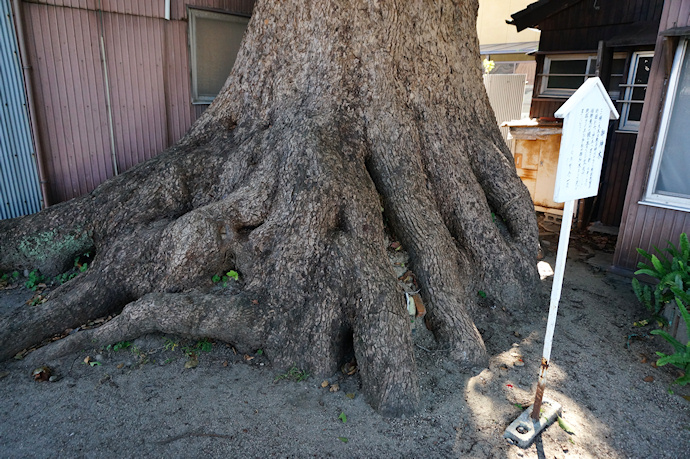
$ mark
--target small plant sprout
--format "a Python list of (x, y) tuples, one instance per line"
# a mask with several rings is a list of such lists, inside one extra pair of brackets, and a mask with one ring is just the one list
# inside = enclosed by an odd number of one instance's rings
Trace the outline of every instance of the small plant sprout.
[(117, 352), (118, 351), (126, 349), (132, 346), (132, 343), (128, 341), (122, 341), (113, 345), (113, 351)]
[(45, 279), (43, 275), (38, 270), (34, 270), (29, 273), (28, 279), (25, 283), (26, 288), (30, 289), (30, 290), (34, 291), (43, 283)]
[(217, 274), (212, 277), (212, 283), (221, 283), (223, 287), (227, 287), (230, 280), (234, 280), (236, 283), (239, 279), (239, 272), (231, 270), (222, 275)]
[(173, 351), (177, 348), (179, 344), (171, 339), (169, 338), (165, 338), (164, 341), (164, 349), (166, 350)]
[(300, 382), (305, 380), (309, 378), (310, 374), (308, 372), (299, 369), (295, 366), (293, 366), (283, 374), (279, 375), (274, 378), (274, 383), (283, 380), (291, 380), (296, 382)]

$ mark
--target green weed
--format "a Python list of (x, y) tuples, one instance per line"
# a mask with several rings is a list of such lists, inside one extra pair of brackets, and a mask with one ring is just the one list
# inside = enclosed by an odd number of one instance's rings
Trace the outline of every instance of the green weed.
[(308, 372), (299, 369), (295, 366), (293, 366), (284, 373), (279, 375), (274, 378), (274, 383), (283, 380), (291, 380), (296, 382), (300, 382), (305, 380), (309, 378), (310, 374)]
[(668, 324), (663, 315), (663, 311), (666, 305), (675, 299), (676, 295), (672, 288), (676, 288), (685, 292), (690, 288), (690, 243), (686, 234), (682, 233), (680, 237), (680, 249), (669, 241), (666, 249), (662, 251), (655, 247), (653, 248), (661, 257), (649, 253), (638, 247), (637, 252), (651, 263), (640, 262), (635, 275), (645, 274), (659, 281), (653, 289), (648, 285), (642, 285), (637, 279), (633, 279), (632, 284), (633, 290), (639, 301), (650, 311), (653, 319), (662, 325)]
[(25, 287), (35, 292), (39, 285), (39, 284), (44, 283), (45, 279), (43, 275), (38, 270), (34, 270), (29, 273), (28, 279), (25, 283)]
[(11, 283), (17, 281), (17, 280), (20, 276), (19, 272), (18, 271), (14, 271), (11, 273), (6, 273), (1, 276), (0, 277), (0, 282), (3, 283)]
[[(640, 261), (636, 275), (645, 274), (659, 280), (658, 284), (653, 289), (647, 285), (642, 286), (637, 279), (633, 279), (632, 286), (637, 297), (652, 314), (652, 318), (662, 326), (668, 323), (662, 315), (667, 304), (675, 301), (690, 336), (690, 314), (687, 309), (690, 304), (690, 244), (686, 232), (680, 235), (679, 248), (669, 241), (666, 249), (662, 251), (654, 247), (660, 257), (656, 256), (638, 248), (638, 253), (648, 260), (652, 265)], [(656, 361), (658, 366), (671, 364), (681, 369), (685, 374), (677, 379), (673, 383), (683, 385), (690, 383), (690, 342), (683, 344), (663, 329), (657, 329), (649, 333), (660, 336), (671, 344), (675, 352), (669, 355), (661, 352), (656, 352), (660, 358)]]
[(215, 274), (212, 278), (212, 283), (221, 283), (223, 287), (227, 287), (229, 282), (232, 278), (236, 283), (239, 279), (239, 272), (231, 270), (226, 273), (222, 275)]
[(113, 345), (109, 345), (105, 348), (109, 351), (112, 350), (116, 352), (122, 350), (126, 349), (132, 346), (132, 343), (128, 341), (123, 341), (116, 343)]
[(76, 277), (80, 274), (88, 270), (89, 265), (86, 260), (91, 258), (91, 253), (87, 252), (75, 258), (74, 263), (72, 269), (64, 273), (60, 274), (54, 278), (55, 282), (61, 285)]

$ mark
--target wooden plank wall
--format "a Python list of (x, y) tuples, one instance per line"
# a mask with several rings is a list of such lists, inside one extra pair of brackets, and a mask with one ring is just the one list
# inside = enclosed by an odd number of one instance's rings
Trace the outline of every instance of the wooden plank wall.
[(622, 2), (618, 0), (599, 0), (597, 1), (582, 1), (544, 21), (539, 26), (541, 31), (540, 51), (589, 50), (596, 52), (599, 40), (605, 40), (624, 33), (631, 23), (646, 22), (654, 23), (660, 18), (664, 0), (631, 0)]
[[(649, 85), (647, 91), (637, 143), (635, 148), (620, 231), (614, 258), (614, 266), (632, 271), (641, 260), (635, 251), (639, 247), (649, 251), (653, 246), (665, 247), (669, 240), (677, 244), (679, 235), (683, 232), (690, 232), (690, 213), (638, 204), (644, 194), (658, 133), (661, 112), (666, 94), (666, 75), (664, 59), (665, 48), (668, 44), (659, 36), (656, 43), (655, 55), (660, 57), (653, 60)], [(660, 31), (675, 27), (690, 27), (690, 0), (666, 0), (661, 20)]]
[(205, 109), (207, 105), (192, 105), (188, 42), (187, 6), (191, 5), (250, 15), (254, 0), (171, 0), (171, 21), (164, 20), (164, 0), (26, 0), (22, 3), (27, 27), (27, 47), (33, 71), (39, 129), (43, 141), (51, 202), (56, 203), (87, 193), (114, 174), (106, 100), (106, 87), (100, 52), (100, 37), (103, 30), (112, 111), (114, 139), (118, 171), (122, 172), (141, 162), (154, 156), (181, 138), (191, 125)]
[(637, 135), (633, 133), (619, 132), (614, 131), (610, 140), (602, 170), (601, 183), (594, 215), (591, 221), (600, 221), (603, 225), (612, 226), (620, 226), (625, 197)]

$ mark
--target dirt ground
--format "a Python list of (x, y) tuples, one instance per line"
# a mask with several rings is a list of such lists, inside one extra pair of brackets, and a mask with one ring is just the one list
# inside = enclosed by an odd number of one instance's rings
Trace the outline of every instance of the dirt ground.
[[(611, 262), (612, 238), (573, 235), (545, 395), (563, 404), (563, 419), (571, 428), (570, 434), (554, 423), (530, 448), (522, 450), (501, 438), (506, 427), (522, 412), (520, 406), (530, 404), (534, 394), (545, 332), (551, 277), (543, 279), (543, 302), (525, 315), (488, 307), (487, 316), (477, 321), (491, 355), (490, 368), (461, 372), (437, 349), (425, 330), (418, 330), (416, 354), (422, 394), (420, 413), (396, 420), (380, 417), (363, 400), (358, 376), (335, 375), (325, 389), (315, 377), (299, 382), (286, 377), (286, 368), (273, 368), (264, 355), (236, 355), (230, 346), (216, 342), (211, 346), (171, 336), (147, 336), (122, 349), (90, 349), (47, 364), (53, 371), (55, 381), (37, 382), (23, 360), (0, 365), (0, 457), (234, 457), (443, 458), (458, 457), (489, 458), (581, 457), (612, 458), (690, 458), (690, 390), (669, 385), (679, 374), (671, 367), (653, 367), (654, 350), (667, 350), (663, 341), (632, 325), (645, 314), (631, 291), (630, 280), (605, 272)], [(0, 311), (24, 306), (32, 292), (19, 288), (0, 291)], [(544, 231), (547, 264), (554, 266), (557, 236)], [(198, 366), (190, 365), (185, 350), (197, 354)]]

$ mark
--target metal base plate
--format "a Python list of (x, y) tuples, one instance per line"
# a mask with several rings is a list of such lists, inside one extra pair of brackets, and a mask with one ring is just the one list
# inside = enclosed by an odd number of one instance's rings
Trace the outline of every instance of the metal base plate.
[(553, 400), (544, 398), (543, 401), (539, 421), (535, 421), (531, 418), (532, 406), (528, 408), (514, 421), (509, 425), (504, 434), (504, 438), (508, 439), (509, 442), (522, 448), (528, 448), (536, 437), (547, 427), (554, 422), (561, 413), (561, 405)]

